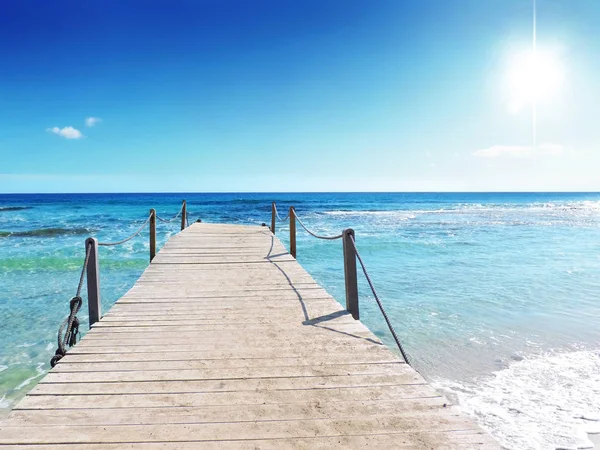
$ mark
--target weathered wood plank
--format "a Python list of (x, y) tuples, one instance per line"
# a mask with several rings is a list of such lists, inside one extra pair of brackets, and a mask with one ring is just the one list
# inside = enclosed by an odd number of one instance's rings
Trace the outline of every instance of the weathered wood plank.
[[(395, 363), (386, 364), (311, 366), (283, 367), (263, 367), (224, 369), (188, 369), (138, 370), (122, 370), (115, 368), (109, 371), (69, 372), (54, 371), (46, 376), (41, 383), (89, 383), (112, 382), (161, 381), (185, 381), (222, 380), (243, 380), (279, 378), (295, 378), (364, 376), (375, 375), (394, 375), (393, 380), (400, 380), (411, 383), (422, 383), (423, 379), (407, 368), (405, 364)], [(364, 378), (369, 381), (378, 377)]]
[[(333, 448), (363, 448), (387, 450), (391, 448), (406, 449), (412, 450), (425, 448), (445, 450), (466, 449), (497, 449), (498, 445), (482, 442), (482, 432), (470, 432), (472, 441), (468, 442), (463, 438), (460, 443), (455, 441), (456, 431), (428, 433), (428, 446), (424, 447), (423, 441), (412, 443), (415, 439), (411, 436), (395, 434), (363, 436), (353, 436), (320, 437), (285, 439), (211, 441), (182, 441), (174, 443), (152, 443), (142, 442), (138, 443), (98, 444), (78, 444), (76, 449), (87, 450), (112, 450), (116, 449), (129, 450), (133, 449), (154, 450), (195, 450), (199, 448), (206, 450), (226, 450), (230, 449), (243, 450), (278, 450), (282, 448), (291, 448), (299, 450), (325, 450)], [(3, 446), (6, 450), (61, 450), (74, 447), (70, 444), (32, 445), (19, 444)], [(433, 441), (435, 434), (439, 435), (437, 441)]]
[(303, 438), (317, 436), (343, 436), (347, 434), (368, 434), (375, 435), (384, 433), (389, 430), (393, 430), (397, 433), (413, 434), (426, 431), (477, 430), (475, 426), (466, 422), (463, 418), (456, 420), (454, 416), (448, 415), (443, 418), (430, 418), (426, 423), (420, 418), (382, 416), (378, 417), (359, 418), (350, 420), (342, 419), (297, 420), (262, 422), (242, 422), (189, 424), (131, 425), (126, 426), (118, 425), (102, 427), (88, 426), (41, 426), (28, 428), (26, 433), (19, 427), (2, 427), (2, 435), (4, 442), (11, 444), (47, 443), (47, 444), (68, 442), (75, 444), (105, 442), (109, 443), (154, 442), (174, 442), (192, 440), (215, 441), (223, 440), (223, 436), (236, 437), (241, 440), (256, 439)]
[(391, 354), (387, 349), (382, 346), (377, 348), (373, 348), (366, 351), (357, 352), (350, 348), (345, 351), (330, 352), (319, 352), (288, 354), (286, 355), (267, 349), (260, 356), (259, 351), (252, 356), (246, 355), (234, 356), (228, 352), (215, 352), (203, 354), (192, 351), (180, 351), (176, 352), (170, 351), (134, 353), (119, 353), (115, 352), (109, 353), (77, 353), (69, 352), (63, 361), (84, 362), (111, 362), (115, 361), (138, 362), (158, 361), (162, 362), (175, 361), (231, 361), (234, 365), (241, 361), (248, 361), (254, 364), (268, 364), (270, 360), (273, 365), (287, 364), (288, 361), (314, 361), (314, 364), (319, 364), (323, 361), (344, 362), (349, 363), (353, 362), (370, 361), (370, 359), (390, 361), (397, 360), (396, 356)]
[[(405, 409), (399, 410), (396, 402), (364, 401), (332, 402), (328, 403), (314, 402), (305, 402), (281, 404), (233, 406), (221, 406), (183, 407), (179, 408), (163, 407), (148, 409), (88, 409), (66, 410), (18, 410), (13, 413), (11, 419), (4, 424), (8, 426), (71, 425), (105, 425), (183, 423), (194, 423), (293, 420), (326, 418), (335, 419), (368, 417), (382, 415), (426, 419), (430, 417), (439, 417), (443, 419), (449, 412), (439, 408), (439, 400), (435, 399), (432, 401), (404, 401)], [(458, 410), (453, 410), (452, 416), (460, 416)]]
[[(76, 395), (99, 394), (105, 395), (120, 394), (169, 394), (247, 391), (266, 390), (275, 390), (279, 391), (342, 388), (353, 387), (357, 385), (371, 387), (394, 386), (405, 386), (405, 391), (412, 396), (428, 397), (436, 395), (434, 390), (423, 381), (410, 376), (392, 375), (357, 375), (284, 378), (232, 379), (199, 380), (189, 379), (179, 380), (175, 379), (160, 381), (118, 381), (119, 377), (128, 380), (136, 372), (118, 373), (111, 377), (113, 381), (102, 382), (90, 380), (111, 379), (110, 374), (105, 372), (72, 374), (68, 373), (55, 374), (53, 379), (60, 380), (82, 379), (90, 381), (78, 382), (48, 382), (44, 379), (30, 392), (30, 396), (41, 395)], [(143, 376), (150, 378), (151, 373)]]
[(71, 372), (151, 371), (168, 369), (173, 370), (204, 369), (233, 369), (258, 367), (262, 368), (273, 367), (291, 367), (295, 368), (307, 366), (311, 367), (338, 366), (350, 367), (358, 365), (376, 366), (380, 364), (405, 364), (400, 362), (375, 356), (370, 357), (366, 354), (357, 359), (350, 361), (350, 356), (343, 358), (313, 358), (309, 359), (295, 358), (271, 358), (253, 359), (243, 358), (239, 359), (205, 360), (201, 359), (171, 360), (167, 365), (164, 360), (136, 361), (119, 361), (121, 360), (87, 362), (76, 355), (63, 358), (53, 371), (54, 373)]
[(360, 401), (372, 400), (392, 401), (397, 402), (398, 408), (402, 409), (404, 400), (413, 401), (417, 399), (438, 399), (440, 409), (448, 402), (438, 393), (422, 392), (423, 386), (416, 387), (412, 385), (386, 385), (382, 386), (361, 386), (300, 390), (296, 389), (284, 390), (265, 389), (260, 391), (236, 391), (177, 393), (149, 393), (144, 395), (134, 394), (75, 394), (53, 395), (27, 395), (14, 409), (86, 409), (109, 408), (151, 408), (163, 406), (176, 407), (201, 407), (207, 405), (233, 405), (294, 403), (303, 401), (314, 402)]

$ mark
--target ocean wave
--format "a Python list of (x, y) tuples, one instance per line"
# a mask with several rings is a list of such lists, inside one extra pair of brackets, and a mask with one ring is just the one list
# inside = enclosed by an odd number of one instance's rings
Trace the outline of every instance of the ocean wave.
[(74, 235), (83, 235), (95, 232), (96, 230), (85, 228), (41, 228), (41, 229), (18, 231), (4, 231), (0, 230), (0, 238), (19, 237), (52, 237)]
[(8, 206), (4, 207), (0, 206), (0, 212), (17, 211), (30, 209), (33, 207), (23, 206)]
[(400, 218), (404, 220), (413, 219), (416, 217), (414, 213), (418, 211), (406, 210), (386, 210), (382, 211), (378, 210), (334, 210), (330, 211), (324, 211), (323, 214), (330, 216), (353, 216), (367, 216), (394, 217), (403, 216)]
[(458, 398), (461, 408), (473, 416), (506, 448), (522, 450), (546, 448), (592, 448), (587, 432), (597, 432), (600, 427), (600, 355), (593, 351), (575, 351), (566, 353), (554, 353), (513, 362), (508, 368), (494, 373), (491, 377), (481, 378), (470, 384), (447, 380), (439, 380), (434, 384), (450, 396)]
[[(263, 205), (270, 208), (272, 201), (269, 199), (257, 199), (249, 198), (247, 199), (239, 198), (237, 199), (221, 199), (198, 201), (194, 201), (192, 200), (188, 201), (188, 207), (203, 207), (211, 205), (220, 205), (224, 206), (231, 205)], [(304, 204), (307, 201), (296, 199), (291, 199), (281, 203), (277, 202), (277, 207), (280, 209), (286, 209), (292, 205)]]
[[(598, 215), (600, 208), (600, 202), (590, 201), (581, 201), (559, 204), (548, 203), (540, 204), (515, 204), (511, 205), (501, 204), (490, 205), (474, 204), (459, 204), (433, 209), (401, 209), (379, 210), (357, 210), (335, 209), (313, 214), (336, 218), (362, 218), (366, 220), (390, 220), (407, 221), (415, 219), (422, 219), (430, 225), (447, 225), (458, 219), (462, 224), (466, 220), (472, 221), (478, 225), (554, 225), (585, 224), (600, 222)], [(431, 221), (435, 217), (439, 217), (444, 219), (435, 223)]]

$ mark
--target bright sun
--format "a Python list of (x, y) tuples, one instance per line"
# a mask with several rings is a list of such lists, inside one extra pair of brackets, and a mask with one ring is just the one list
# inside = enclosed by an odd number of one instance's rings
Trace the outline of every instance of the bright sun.
[(507, 87), (509, 99), (509, 109), (513, 112), (518, 112), (522, 109), (550, 100), (556, 96), (560, 91), (564, 82), (565, 74), (564, 65), (557, 52), (532, 50), (523, 51), (514, 55), (509, 62), (509, 66), (506, 76)]

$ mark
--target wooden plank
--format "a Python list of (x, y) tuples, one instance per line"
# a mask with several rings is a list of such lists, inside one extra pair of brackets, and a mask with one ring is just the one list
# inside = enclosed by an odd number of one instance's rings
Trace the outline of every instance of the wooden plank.
[[(110, 329), (95, 326), (85, 342), (111, 339), (118, 340), (117, 345), (129, 342), (134, 344), (136, 340), (159, 340), (165, 343), (170, 339), (176, 344), (188, 339), (202, 339), (206, 341), (214, 340), (223, 341), (222, 337), (214, 335), (222, 326), (199, 326), (195, 324), (184, 328), (178, 328), (176, 337), (172, 332), (172, 328), (166, 331), (146, 330), (136, 327), (132, 330), (126, 329), (119, 331), (117, 335)], [(315, 336), (329, 340), (336, 337), (340, 334), (349, 334), (356, 338), (373, 339), (368, 331), (352, 323), (339, 323), (324, 327), (304, 327), (290, 332), (288, 336), (314, 338)], [(238, 327), (235, 323), (228, 327), (230, 331), (228, 338), (245, 336), (253, 330), (261, 330), (260, 323), (256, 327), (250, 326)], [(269, 330), (269, 336), (285, 330), (285, 327), (280, 326)], [(254, 338), (264, 342), (260, 335)], [(129, 317), (132, 321), (137, 319)]]
[(260, 422), (243, 422), (188, 424), (134, 425), (118, 425), (102, 427), (88, 426), (46, 426), (30, 427), (25, 434), (21, 427), (2, 427), (2, 436), (5, 443), (12, 444), (42, 443), (46, 444), (70, 442), (74, 444), (103, 442), (112, 443), (159, 442), (174, 442), (190, 440), (207, 441), (219, 441), (225, 438), (234, 439), (261, 439), (304, 438), (318, 435), (331, 436), (343, 436), (347, 434), (368, 434), (375, 435), (384, 433), (389, 429), (408, 434), (423, 432), (461, 429), (475, 430), (476, 426), (466, 423), (463, 418), (456, 420), (450, 414), (442, 419), (431, 417), (426, 423), (420, 418), (394, 417), (386, 416), (351, 419), (331, 419)]
[[(172, 332), (152, 337), (132, 337), (128, 339), (104, 335), (97, 339), (87, 339), (81, 346), (87, 348), (93, 347), (120, 346), (125, 340), (127, 347), (152, 347), (164, 345), (175, 346), (184, 341), (184, 337)], [(180, 349), (227, 348), (238, 345), (243, 345), (249, 348), (262, 348), (266, 342), (263, 336), (245, 336), (239, 333), (221, 337), (213, 333), (193, 334), (191, 335), (202, 341), (180, 347)], [(339, 333), (330, 336), (326, 334), (318, 335), (314, 333), (307, 332), (288, 334), (289, 338), (295, 342), (288, 342), (286, 348), (298, 345), (311, 345), (311, 343), (319, 343), (325, 346), (331, 344), (344, 345), (347, 341), (346, 336)], [(355, 338), (364, 340), (369, 348), (371, 347), (368, 332), (360, 334), (354, 333)], [(194, 342), (193, 338), (184, 342)]]
[(154, 289), (140, 288), (130, 290), (119, 302), (117, 305), (122, 305), (126, 303), (142, 303), (144, 302), (155, 303), (160, 301), (172, 303), (180, 302), (191, 303), (209, 303), (211, 300), (220, 302), (225, 299), (234, 300), (269, 301), (269, 302), (286, 301), (301, 299), (321, 299), (330, 298), (323, 289), (316, 285), (296, 286), (291, 290), (289, 285), (281, 284), (276, 285), (271, 285), (262, 289), (254, 287), (248, 287), (245, 289), (238, 289), (232, 288), (230, 292), (224, 292), (213, 289), (211, 290), (207, 289), (199, 291), (196, 289), (183, 289), (169, 296), (169, 290), (158, 287)]
[[(18, 410), (13, 413), (10, 420), (5, 423), (6, 426), (28, 426), (51, 425), (105, 425), (183, 423), (199, 423), (288, 420), (328, 418), (334, 419), (367, 417), (380, 415), (426, 419), (430, 416), (443, 418), (448, 412), (445, 408), (439, 409), (439, 399), (425, 401), (405, 400), (404, 409), (398, 409), (397, 402), (365, 401), (352, 401), (323, 403), (319, 402), (304, 402), (280, 404), (233, 406), (171, 407), (161, 407), (149, 409), (126, 409), (112, 408), (105, 409), (49, 410)], [(459, 416), (459, 410), (453, 410), (451, 416)]]
[[(350, 322), (320, 323), (315, 321), (306, 321), (307, 326), (293, 330), (289, 335), (321, 336), (327, 339), (338, 336), (334, 333), (349, 334), (354, 337), (372, 339), (372, 335), (360, 324)], [(262, 323), (245, 325), (239, 324), (235, 321), (224, 329), (222, 324), (216, 325), (203, 324), (199, 321), (191, 325), (181, 325), (178, 329), (177, 337), (183, 338), (179, 342), (184, 338), (203, 338), (207, 337), (221, 339), (219, 336), (215, 336), (215, 332), (221, 329), (230, 331), (229, 336), (246, 335), (254, 330), (263, 330)], [(162, 339), (162, 335), (171, 339), (173, 329), (165, 327), (159, 331), (155, 329), (146, 330), (142, 327), (132, 326), (133, 329), (115, 330), (95, 326), (89, 334), (88, 340), (106, 339), (109, 332), (112, 338), (121, 340), (119, 345), (127, 343), (124, 339), (154, 338)], [(287, 321), (275, 327), (271, 328), (266, 336), (272, 336), (278, 332), (287, 331), (285, 326)], [(149, 316), (135, 317), (124, 315), (132, 321), (133, 326), (138, 324), (135, 320), (160, 319), (160, 316)], [(112, 316), (119, 320), (120, 316)], [(168, 335), (163, 331), (169, 331)], [(115, 336), (115, 332), (120, 333)], [(317, 324), (312, 326), (313, 322)]]
[[(124, 314), (164, 315), (175, 316), (179, 314), (194, 313), (198, 314), (207, 311), (237, 311), (240, 307), (247, 311), (257, 311), (286, 310), (297, 305), (298, 301), (298, 297), (291, 297), (284, 301), (270, 300), (260, 297), (247, 298), (233, 297), (213, 299), (206, 299), (196, 302), (190, 302), (180, 303), (175, 299), (166, 299), (162, 302), (143, 302), (121, 303), (115, 306), (104, 316)], [(328, 315), (337, 311), (333, 308), (330, 298), (316, 298), (311, 299), (303, 298), (305, 304), (314, 308), (319, 307), (325, 307)], [(338, 311), (343, 311), (340, 304)], [(151, 303), (160, 303), (155, 305)]]
[(473, 421), (464, 416), (360, 322), (353, 319), (295, 260), (266, 227), (195, 223), (170, 239), (137, 282), (67, 355), (63, 358), (15, 408), (10, 417), (0, 424), (0, 445), (4, 448), (67, 449), (141, 448), (154, 449), (230, 449), (429, 448), (499, 448)]
[(280, 262), (296, 261), (290, 254), (283, 254), (267, 256), (257, 255), (186, 255), (185, 259), (181, 259), (181, 255), (168, 255), (163, 255), (157, 256), (153, 262), (159, 265), (167, 264), (176, 265), (205, 264), (238, 264), (242, 265), (257, 264), (270, 264), (274, 262), (282, 263)]
[(77, 409), (122, 408), (185, 407), (199, 407), (210, 405), (285, 404), (305, 401), (312, 402), (321, 402), (381, 400), (397, 402), (398, 409), (402, 409), (404, 400), (429, 399), (438, 399), (440, 409), (448, 401), (438, 393), (432, 394), (430, 390), (424, 392), (425, 386), (403, 385), (359, 386), (299, 390), (301, 389), (276, 390), (272, 389), (211, 392), (176, 393), (116, 394), (95, 394), (27, 395), (14, 409)]
[(245, 355), (235, 356), (228, 352), (199, 353), (192, 351), (169, 351), (163, 350), (159, 352), (127, 352), (123, 353), (113, 352), (104, 353), (88, 352), (75, 353), (70, 351), (62, 361), (99, 363), (119, 361), (132, 362), (144, 362), (157, 361), (166, 363), (172, 361), (215, 361), (220, 362), (229, 361), (233, 364), (237, 364), (241, 361), (248, 361), (253, 364), (263, 364), (284, 365), (291, 361), (314, 361), (314, 365), (327, 361), (338, 362), (343, 361), (347, 363), (356, 362), (375, 360), (394, 361), (398, 359), (396, 355), (391, 355), (388, 349), (381, 346), (364, 351), (358, 352), (351, 348), (345, 350), (307, 353), (297, 352), (293, 354), (289, 353), (286, 355), (267, 349), (261, 355), (257, 352), (252, 356)]
[(258, 367), (262, 368), (271, 367), (291, 367), (295, 368), (307, 366), (311, 367), (334, 366), (340, 365), (347, 367), (358, 365), (376, 366), (380, 364), (405, 364), (397, 361), (364, 354), (359, 359), (350, 361), (350, 356), (339, 358), (313, 358), (309, 359), (299, 358), (272, 358), (252, 359), (248, 358), (215, 360), (199, 359), (172, 360), (167, 364), (161, 359), (145, 361), (121, 361), (116, 359), (108, 361), (87, 361), (79, 355), (69, 355), (61, 360), (53, 371), (55, 373), (67, 372), (138, 371), (146, 371), (165, 370), (165, 366), (172, 370), (205, 369), (233, 369)]
[[(127, 372), (112, 374), (104, 372), (96, 373), (56, 373), (47, 383), (45, 378), (31, 391), (29, 395), (80, 395), (97, 394), (101, 395), (124, 394), (186, 394), (216, 392), (226, 392), (269, 390), (277, 391), (343, 388), (357, 386), (377, 387), (404, 386), (406, 393), (413, 397), (417, 396), (426, 397), (435, 395), (434, 389), (412, 376), (390, 375), (361, 375), (298, 377), (293, 378), (233, 379), (198, 380), (192, 379), (175, 379), (176, 377), (162, 381), (139, 380), (135, 381), (117, 381), (131, 379), (135, 380), (135, 372)], [(81, 382), (66, 381), (60, 382), (52, 382), (51, 380), (75, 380), (77, 379), (86, 380)], [(141, 377), (151, 378), (151, 371)], [(109, 379), (105, 382), (97, 381), (102, 379)]]
[[(196, 450), (200, 447), (204, 450), (227, 450), (231, 449), (242, 450), (278, 450), (282, 448), (291, 448), (299, 450), (327, 450), (333, 448), (357, 448), (382, 449), (387, 450), (391, 448), (406, 450), (411, 450), (427, 448), (445, 450), (454, 449), (498, 449), (497, 443), (481, 442), (490, 439), (481, 432), (469, 431), (470, 442), (463, 440), (456, 442), (457, 431), (446, 432), (440, 431), (426, 434), (428, 446), (424, 448), (424, 441), (414, 442), (415, 438), (408, 435), (393, 434), (364, 436), (353, 435), (330, 437), (319, 437), (284, 439), (212, 441), (188, 441), (151, 443), (143, 442), (139, 443), (97, 444), (78, 444), (76, 449), (85, 450), (112, 450), (116, 449), (129, 450), (133, 449), (152, 450)], [(2, 447), (6, 450), (62, 450), (74, 447), (70, 444), (32, 445), (15, 444)]]
[[(282, 378), (342, 377), (376, 375), (391, 375), (394, 382), (400, 379), (410, 383), (422, 383), (423, 379), (408, 369), (405, 364), (395, 363), (382, 364), (329, 365), (317, 366), (275, 367), (260, 367), (227, 369), (223, 368), (215, 369), (174, 369), (170, 368), (159, 370), (121, 370), (118, 366), (109, 371), (69, 372), (54, 371), (46, 376), (40, 383), (90, 383), (113, 382), (160, 381), (174, 381), (229, 380), (242, 380)], [(368, 381), (375, 380), (380, 381), (378, 377), (365, 377)]]

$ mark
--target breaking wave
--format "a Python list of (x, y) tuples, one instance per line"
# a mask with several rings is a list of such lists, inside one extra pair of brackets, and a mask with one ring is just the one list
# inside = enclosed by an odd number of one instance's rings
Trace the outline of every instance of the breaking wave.
[(17, 211), (31, 209), (31, 207), (21, 206), (10, 206), (4, 207), (0, 206), (0, 212)]
[(445, 380), (436, 381), (436, 385), (450, 397), (457, 398), (462, 409), (475, 417), (505, 448), (519, 450), (561, 448), (592, 448), (588, 433), (600, 433), (600, 353), (592, 351), (575, 351), (566, 353), (551, 353), (514, 362), (507, 368), (470, 383)]
[(86, 228), (41, 228), (41, 229), (18, 231), (0, 231), (0, 237), (8, 238), (11, 237), (52, 237), (74, 235), (81, 235), (90, 234), (96, 230)]

